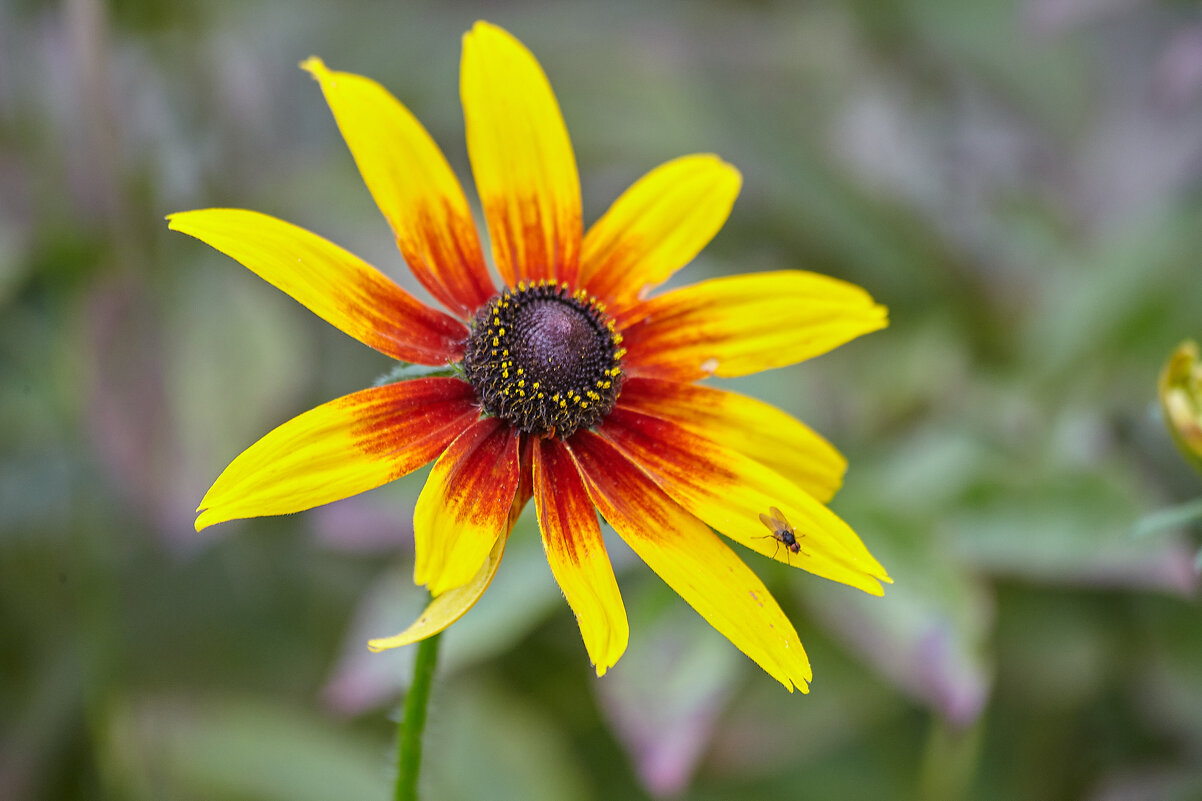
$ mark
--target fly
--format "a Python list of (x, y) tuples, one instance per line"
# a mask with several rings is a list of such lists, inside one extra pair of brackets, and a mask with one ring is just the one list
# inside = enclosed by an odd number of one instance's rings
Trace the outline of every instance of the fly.
[[(802, 550), (794, 527), (790, 525), (785, 516), (778, 507), (772, 506), (769, 510), (769, 514), (759, 513), (759, 519), (771, 532), (770, 536), (777, 541), (777, 551), (782, 543), (787, 550), (795, 554), (802, 553), (809, 557), (809, 553)], [(804, 538), (804, 533), (799, 537)]]

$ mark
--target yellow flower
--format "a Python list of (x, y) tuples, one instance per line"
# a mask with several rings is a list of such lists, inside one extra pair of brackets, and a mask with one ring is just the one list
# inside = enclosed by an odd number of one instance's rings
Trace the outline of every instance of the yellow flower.
[(1159, 395), (1166, 423), (1170, 433), (1187, 460), (1197, 469), (1202, 471), (1202, 365), (1199, 361), (1198, 344), (1191, 340), (1186, 340), (1177, 347), (1161, 372), (1159, 383)]
[[(516, 517), (532, 496), (548, 562), (575, 616), (598, 676), (617, 662), (628, 642), (627, 620), (595, 509), (645, 562), (719, 631), (787, 688), (807, 690), (812, 671), (794, 628), (759, 579), (712, 530), (772, 558), (877, 595), (888, 575), (853, 531), (824, 505), (840, 486), (846, 462), (825, 440), (786, 413), (752, 398), (694, 383), (710, 375), (737, 376), (799, 362), (887, 324), (886, 311), (855, 285), (812, 273), (784, 271), (717, 279), (648, 297), (651, 292), (696, 255), (724, 224), (742, 182), (738, 171), (712, 154), (690, 155), (663, 164), (633, 184), (585, 234), (575, 157), (555, 97), (537, 60), (518, 40), (499, 28), (479, 21), (464, 38), (460, 81), (469, 155), (502, 287), (490, 276), (465, 194), (436, 144), (410, 112), (375, 81), (328, 69), (315, 57), (301, 65), (317, 79), (354, 159), (414, 275), (450, 313), (426, 307), (364, 261), (308, 231), (251, 210), (211, 209), (170, 215), (170, 226), (228, 254), (341, 330), (396, 360), (453, 368), (450, 375), (409, 380), (356, 392), (308, 411), (269, 433), (230, 463), (200, 503), (197, 529), (231, 519), (298, 512), (377, 487), (435, 460), (414, 510), (416, 578), (435, 598), (406, 632), (368, 644), (376, 650), (414, 642), (442, 630), (474, 605), (494, 576)], [(773, 505), (794, 524), (805, 549), (795, 552), (764, 533), (758, 517)]]

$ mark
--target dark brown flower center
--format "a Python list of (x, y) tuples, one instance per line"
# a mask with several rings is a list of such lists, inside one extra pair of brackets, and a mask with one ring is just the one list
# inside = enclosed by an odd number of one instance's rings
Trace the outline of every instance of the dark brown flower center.
[(602, 304), (581, 290), (570, 294), (567, 285), (546, 281), (537, 283), (520, 282), (517, 288), (494, 298), (477, 313), (464, 358), (464, 371), (486, 412), (501, 418), (528, 435), (568, 437), (579, 429), (597, 425), (613, 407), (620, 390), (622, 375), (620, 363), (625, 350)]

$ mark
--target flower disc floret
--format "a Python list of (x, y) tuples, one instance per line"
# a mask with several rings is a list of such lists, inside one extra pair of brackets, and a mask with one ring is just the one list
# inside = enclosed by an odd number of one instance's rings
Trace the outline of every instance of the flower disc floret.
[(622, 335), (615, 331), (613, 321), (605, 314), (604, 305), (581, 289), (573, 293), (565, 282), (520, 282), (517, 288), (495, 297), (477, 313), (464, 358), (464, 371), (484, 410), (529, 435), (568, 437), (580, 429), (595, 427), (613, 408), (621, 388)]

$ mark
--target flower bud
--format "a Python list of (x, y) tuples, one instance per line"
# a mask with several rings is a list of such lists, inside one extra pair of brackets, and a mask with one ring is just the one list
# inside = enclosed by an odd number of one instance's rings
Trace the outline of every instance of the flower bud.
[(1165, 420), (1173, 439), (1192, 466), (1202, 473), (1202, 364), (1199, 360), (1199, 351), (1197, 343), (1187, 339), (1177, 347), (1161, 372), (1159, 383), (1159, 394)]

